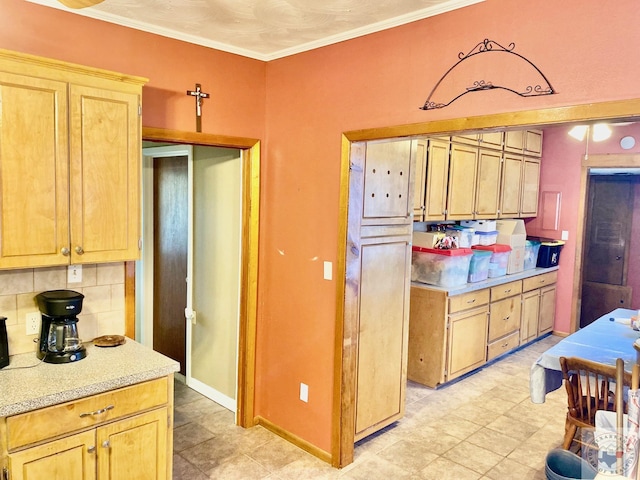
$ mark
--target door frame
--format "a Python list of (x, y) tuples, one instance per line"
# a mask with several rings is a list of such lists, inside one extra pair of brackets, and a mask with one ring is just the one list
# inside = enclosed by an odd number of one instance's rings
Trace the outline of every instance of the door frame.
[[(352, 427), (355, 421), (356, 378), (357, 324), (356, 304), (345, 305), (345, 295), (347, 264), (347, 233), (349, 229), (348, 210), (350, 199), (349, 187), (351, 160), (351, 144), (355, 142), (410, 137), (448, 135), (473, 130), (550, 126), (572, 122), (592, 122), (596, 120), (640, 121), (640, 99), (625, 100), (548, 108), (470, 117), (465, 117), (378, 128), (373, 128), (344, 132), (342, 136), (337, 266), (334, 359), (334, 375), (331, 454), (333, 466), (340, 468), (353, 462), (355, 432)], [(580, 195), (576, 261), (571, 316), (571, 332), (575, 331), (579, 315), (582, 260), (582, 246), (584, 239), (584, 195)], [(581, 183), (584, 191), (585, 169), (595, 165), (583, 168)]]
[[(257, 303), (258, 256), (260, 189), (260, 140), (248, 138), (182, 131), (142, 126), (142, 140), (177, 144), (235, 148), (241, 150), (242, 174), (242, 245), (240, 299), (240, 314), (238, 334), (238, 350), (236, 414), (236, 424), (246, 428), (256, 425), (254, 410)], [(135, 331), (135, 262), (127, 262), (125, 280), (126, 304), (126, 332)]]

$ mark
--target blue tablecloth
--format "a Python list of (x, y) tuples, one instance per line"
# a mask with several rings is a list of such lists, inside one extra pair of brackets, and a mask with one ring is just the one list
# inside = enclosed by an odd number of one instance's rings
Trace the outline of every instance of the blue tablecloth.
[(635, 341), (640, 338), (640, 332), (632, 330), (629, 325), (621, 322), (627, 321), (638, 311), (619, 308), (601, 317), (586, 327), (581, 329), (565, 338), (541, 355), (532, 366), (530, 377), (530, 394), (532, 403), (544, 403), (546, 393), (562, 387), (562, 375), (559, 361), (559, 357), (578, 357), (615, 366), (616, 358), (622, 358), (625, 363), (625, 369), (630, 371), (636, 360), (636, 351), (633, 346)]

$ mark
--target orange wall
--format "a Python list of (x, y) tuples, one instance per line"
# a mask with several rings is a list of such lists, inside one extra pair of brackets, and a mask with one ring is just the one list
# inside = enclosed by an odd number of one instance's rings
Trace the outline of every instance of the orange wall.
[[(338, 250), (340, 134), (344, 131), (442, 119), (640, 97), (639, 29), (640, 11), (635, 0), (604, 3), (597, 0), (542, 1), (534, 2), (489, 0), (484, 3), (391, 30), (268, 63), (267, 72), (267, 143), (268, 161), (263, 170), (265, 184), (260, 262), (261, 306), (259, 329), (257, 412), (323, 449), (331, 449), (330, 433), (335, 303), (333, 284), (322, 279), (321, 260), (336, 260)], [(524, 99), (502, 90), (469, 94), (442, 110), (426, 112), (418, 109), (442, 74), (455, 63), (459, 51), (467, 52), (487, 36), (505, 45), (514, 42), (517, 50), (537, 64), (557, 91), (558, 95)], [(309, 405), (298, 400), (298, 383), (309, 384)], [(562, 292), (570, 292), (572, 273), (562, 277)], [(480, 73), (473, 80), (491, 80), (495, 72)], [(562, 255), (570, 259), (572, 252), (567, 248)], [(576, 199), (564, 198), (565, 204), (575, 203)]]
[[(493, 0), (419, 22), (265, 64), (260, 62), (102, 23), (17, 0), (0, 0), (0, 47), (146, 76), (152, 80), (144, 90), (143, 125), (193, 131), (193, 100), (183, 92), (199, 81), (213, 98), (205, 101), (203, 131), (263, 139), (257, 358), (256, 413), (319, 448), (330, 451), (331, 442), (334, 330), (336, 300), (335, 283), (322, 278), (322, 261), (336, 262), (338, 249), (340, 142), (342, 131), (589, 102), (640, 97), (639, 74), (640, 13), (634, 0), (619, 0), (614, 3), (596, 0), (536, 1)], [(517, 51), (531, 59), (542, 69), (558, 92), (555, 96), (524, 99), (503, 91), (472, 93), (443, 110), (426, 112), (419, 109), (437, 80), (455, 61), (459, 51), (467, 51), (487, 36), (505, 45), (514, 41)], [(309, 404), (299, 401), (299, 382), (309, 384)], [(492, 80), (491, 75), (479, 72), (472, 80)]]

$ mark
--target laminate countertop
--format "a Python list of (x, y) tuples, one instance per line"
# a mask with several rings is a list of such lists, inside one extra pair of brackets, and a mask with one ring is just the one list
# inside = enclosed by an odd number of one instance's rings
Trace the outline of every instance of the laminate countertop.
[(83, 360), (65, 364), (51, 364), (42, 362), (36, 357), (35, 352), (11, 356), (10, 365), (0, 370), (0, 418), (61, 403), (165, 376), (179, 371), (179, 363), (127, 337), (123, 345), (112, 347), (97, 347), (91, 343), (84, 343), (88, 354)]
[(538, 267), (513, 274), (504, 275), (499, 277), (489, 278), (487, 280), (471, 283), (466, 283), (460, 286), (450, 287), (442, 287), (419, 282), (411, 282), (411, 287), (418, 287), (438, 291), (447, 292), (448, 296), (458, 295), (496, 286), (510, 282), (527, 278), (558, 270), (559, 266), (555, 266), (547, 268), (540, 268)]

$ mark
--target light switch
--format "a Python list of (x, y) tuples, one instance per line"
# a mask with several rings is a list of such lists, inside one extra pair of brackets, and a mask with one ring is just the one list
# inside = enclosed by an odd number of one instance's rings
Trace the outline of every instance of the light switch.
[(324, 279), (327, 280), (332, 280), (332, 262), (326, 261), (324, 263)]
[(70, 265), (68, 268), (68, 277), (67, 282), (70, 283), (78, 283), (82, 282), (82, 265)]
[(569, 232), (564, 230), (561, 233), (561, 240), (565, 241), (569, 239)]
[(305, 401), (303, 402), (308, 402), (308, 385), (303, 383), (300, 383), (300, 400)]

